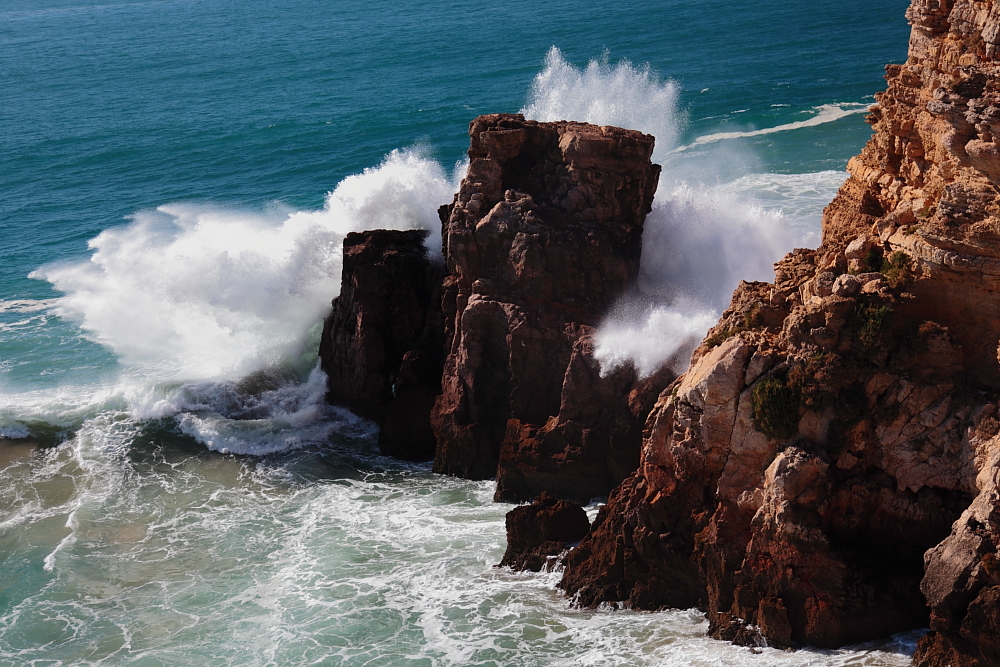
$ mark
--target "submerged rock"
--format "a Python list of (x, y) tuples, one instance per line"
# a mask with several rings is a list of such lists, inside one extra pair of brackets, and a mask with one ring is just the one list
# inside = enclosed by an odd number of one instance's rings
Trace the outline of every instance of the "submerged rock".
[(583, 508), (579, 504), (564, 500), (557, 500), (543, 491), (532, 504), (519, 506), (506, 514), (507, 548), (499, 567), (510, 567), (516, 570), (527, 570), (537, 572), (554, 563), (557, 558), (571, 544), (579, 542), (590, 528), (590, 523)]

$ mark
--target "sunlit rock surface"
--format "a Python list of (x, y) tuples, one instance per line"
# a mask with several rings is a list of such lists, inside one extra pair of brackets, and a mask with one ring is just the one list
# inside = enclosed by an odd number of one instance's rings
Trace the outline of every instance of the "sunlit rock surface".
[(640, 469), (613, 493), (587, 538), (568, 557), (562, 586), (585, 605), (621, 600), (639, 608), (702, 606), (708, 611), (712, 636), (749, 644), (839, 646), (929, 624), (934, 631), (920, 642), (916, 665), (998, 665), (1000, 569), (997, 565), (998, 391), (1000, 387), (1000, 202), (996, 185), (1000, 172), (992, 122), (1000, 122), (999, 3), (917, 1), (906, 14), (913, 25), (908, 62), (887, 67), (889, 86), (869, 115), (876, 135), (849, 166), (850, 177), (825, 213), (821, 248), (795, 251), (775, 265), (775, 283), (742, 283), (720, 321), (693, 356), (691, 367), (672, 391), (662, 393), (647, 421)]

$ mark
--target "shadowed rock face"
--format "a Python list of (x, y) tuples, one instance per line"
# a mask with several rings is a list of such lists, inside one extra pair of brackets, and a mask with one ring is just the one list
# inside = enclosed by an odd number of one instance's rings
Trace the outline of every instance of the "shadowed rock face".
[(498, 478), (497, 500), (524, 500), (544, 490), (583, 501), (605, 494), (637, 466), (641, 423), (655, 396), (672, 378), (668, 372), (640, 382), (630, 369), (600, 378), (590, 336), (603, 315), (634, 281), (638, 271), (644, 218), (650, 208), (660, 168), (650, 162), (654, 138), (634, 131), (569, 122), (538, 123), (514, 114), (477, 117), (470, 126), (470, 168), (453, 203), (441, 209), (447, 271), (442, 297), (447, 351), (442, 387), (431, 417), (437, 442), (434, 471), (473, 479)]
[(328, 377), (328, 402), (346, 406), (357, 414), (377, 422), (381, 427), (379, 443), (382, 453), (410, 460), (428, 460), (433, 457), (435, 443), (429, 420), (430, 409), (439, 392), (443, 355), (442, 325), (439, 304), (443, 267), (432, 265), (424, 244), (427, 231), (376, 230), (349, 234), (345, 237), (341, 293), (333, 302), (333, 310), (325, 321), (320, 348), (321, 365)]
[(586, 513), (579, 504), (564, 500), (557, 500), (543, 491), (531, 505), (523, 505), (512, 510), (506, 515), (507, 548), (499, 567), (510, 567), (516, 570), (528, 570), (538, 572), (548, 565), (553, 564), (558, 556), (571, 544), (579, 541), (586, 533), (590, 526)]
[(930, 624), (933, 632), (920, 642), (916, 665), (1000, 665), (1000, 573), (999, 456), (1000, 214), (993, 122), (1000, 122), (1000, 2), (914, 0), (907, 15), (913, 24), (908, 63), (887, 67), (889, 85), (869, 117), (877, 131), (861, 155), (849, 163), (850, 177), (824, 215), (823, 244), (817, 251), (796, 250), (775, 265), (775, 283), (743, 283), (672, 392), (661, 394), (646, 424), (640, 470), (613, 492), (588, 536), (567, 557), (563, 587), (586, 605), (622, 599), (639, 608), (702, 606), (708, 611), (712, 636), (749, 644), (839, 646)]

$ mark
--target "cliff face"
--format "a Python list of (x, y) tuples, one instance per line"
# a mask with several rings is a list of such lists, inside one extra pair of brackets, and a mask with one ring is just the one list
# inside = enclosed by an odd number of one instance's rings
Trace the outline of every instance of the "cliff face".
[(673, 378), (667, 371), (641, 382), (629, 368), (602, 378), (593, 355), (592, 332), (604, 314), (634, 281), (639, 267), (643, 221), (650, 208), (660, 168), (650, 162), (654, 138), (634, 131), (570, 122), (538, 123), (513, 114), (478, 117), (470, 126), (470, 167), (453, 204), (442, 208), (444, 254), (448, 268), (442, 302), (447, 350), (442, 389), (431, 416), (437, 443), (434, 471), (476, 479), (498, 476), (497, 500), (524, 500), (545, 489), (558, 496), (585, 501), (608, 492), (637, 466), (642, 422), (657, 393)]
[(637, 608), (701, 605), (709, 611), (711, 635), (744, 643), (837, 646), (930, 624), (934, 632), (922, 641), (916, 664), (1000, 664), (997, 645), (1000, 568), (996, 565), (998, 452), (997, 390), (1000, 386), (1000, 217), (997, 192), (1000, 158), (991, 123), (1000, 121), (1000, 2), (915, 0), (907, 14), (913, 26), (908, 63), (887, 67), (888, 91), (879, 94), (870, 116), (876, 135), (849, 165), (850, 177), (823, 216), (823, 244), (817, 251), (797, 250), (775, 265), (775, 283), (742, 283), (723, 317), (693, 356), (691, 366), (672, 391), (661, 394), (647, 421), (640, 469), (614, 492), (581, 545), (569, 555), (562, 586), (585, 604), (624, 599)]
[(962, 341), (970, 372), (978, 382), (1000, 387), (1000, 371), (996, 362), (1000, 323), (1000, 167), (1000, 51), (1000, 5), (976, 0), (914, 0), (906, 15), (912, 25), (908, 62), (887, 67), (888, 90), (877, 94), (870, 118), (876, 134), (859, 156), (849, 161), (850, 178), (825, 213), (822, 266), (831, 263), (835, 253), (860, 234), (874, 231), (891, 251), (903, 251), (917, 261), (923, 278), (910, 288), (925, 319), (949, 322), (954, 335)]

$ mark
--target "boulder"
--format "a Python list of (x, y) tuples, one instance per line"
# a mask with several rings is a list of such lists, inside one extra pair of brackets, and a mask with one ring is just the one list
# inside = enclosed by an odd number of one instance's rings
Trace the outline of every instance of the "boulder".
[(564, 500), (558, 500), (543, 491), (531, 505), (521, 505), (506, 514), (507, 548), (499, 567), (509, 567), (515, 570), (539, 571), (555, 564), (558, 557), (572, 544), (579, 542), (591, 527), (585, 511), (579, 504)]

